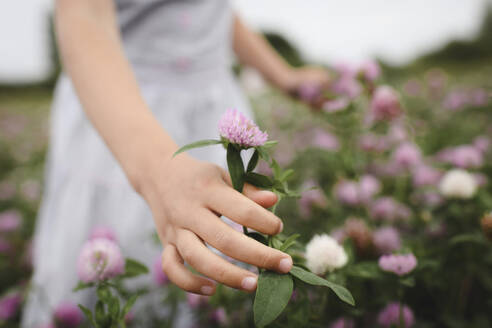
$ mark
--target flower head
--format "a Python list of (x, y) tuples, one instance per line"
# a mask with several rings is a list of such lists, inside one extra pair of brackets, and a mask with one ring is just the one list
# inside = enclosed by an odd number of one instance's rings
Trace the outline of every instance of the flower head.
[(299, 98), (306, 102), (311, 103), (315, 101), (322, 93), (321, 87), (319, 85), (311, 83), (307, 83), (309, 84), (304, 84), (299, 87), (298, 92)]
[(468, 105), (469, 101), (469, 98), (467, 92), (463, 90), (455, 90), (446, 95), (445, 99), (443, 101), (442, 106), (446, 109), (453, 111), (456, 111), (461, 109)]
[(71, 328), (78, 327), (82, 323), (83, 319), (83, 315), (81, 311), (78, 306), (73, 303), (69, 302), (63, 302), (55, 308), (54, 317), (57, 325), (66, 328)]
[(399, 327), (400, 323), (400, 313), (402, 313), (403, 317), (404, 327), (407, 328), (412, 327), (415, 321), (413, 311), (409, 307), (405, 305), (401, 305), (402, 307), (400, 311), (400, 304), (395, 302), (389, 304), (379, 313), (378, 318), (378, 323), (385, 328), (389, 328), (395, 326)]
[(381, 69), (379, 65), (376, 61), (372, 60), (367, 60), (363, 62), (362, 62), (360, 66), (359, 70), (361, 74), (366, 80), (371, 82), (376, 80), (381, 74)]
[(312, 143), (314, 147), (319, 147), (319, 148), (331, 151), (336, 151), (339, 149), (340, 145), (338, 138), (334, 135), (328, 132), (321, 129), (317, 129), (314, 134)]
[(404, 125), (400, 122), (396, 122), (392, 124), (391, 125), (388, 132), (388, 133), (386, 137), (388, 144), (397, 145), (403, 142), (408, 140), (408, 133)]
[(413, 167), (417, 165), (421, 162), (421, 152), (418, 146), (412, 143), (407, 142), (402, 144), (394, 151), (393, 155), (393, 159), (396, 164), (402, 167), (407, 168)]
[(314, 236), (306, 246), (306, 266), (314, 273), (320, 275), (328, 271), (332, 271), (343, 266), (347, 263), (348, 259), (347, 255), (343, 247), (333, 238), (325, 234)]
[(399, 97), (398, 93), (392, 88), (388, 86), (379, 86), (375, 91), (370, 105), (370, 109), (373, 119), (377, 121), (392, 120), (401, 115), (401, 109)]
[(210, 314), (210, 320), (220, 325), (221, 326), (226, 324), (227, 322), (227, 315), (225, 309), (222, 307), (220, 307), (216, 309)]
[(381, 184), (380, 181), (373, 176), (368, 174), (361, 176), (358, 186), (359, 199), (362, 203), (366, 203), (370, 201), (374, 196), (375, 195), (380, 192), (381, 188)]
[(389, 254), (394, 251), (398, 250), (401, 246), (400, 234), (396, 228), (387, 226), (389, 227), (383, 227), (378, 229), (374, 231), (373, 236), (373, 243), (378, 252), (382, 254)]
[(0, 254), (5, 254), (12, 250), (12, 244), (8, 241), (1, 237), (0, 238)]
[(347, 76), (342, 76), (332, 85), (332, 91), (339, 95), (346, 97), (350, 100), (356, 98), (360, 95), (362, 91), (362, 87), (360, 83), (353, 77)]
[(5, 182), (0, 182), (0, 200), (8, 200), (14, 197), (16, 192), (16, 188), (14, 184), (7, 181), (3, 181)]
[(371, 134), (366, 134), (360, 137), (359, 141), (359, 145), (362, 150), (369, 152), (375, 152), (380, 153), (388, 149), (389, 145), (388, 141), (383, 137), (375, 134), (369, 133)]
[(330, 326), (330, 328), (354, 328), (355, 326), (354, 320), (349, 318), (344, 318), (342, 317), (333, 322)]
[(384, 271), (390, 272), (394, 273), (399, 276), (405, 275), (411, 272), (415, 268), (417, 264), (417, 260), (415, 256), (411, 254), (399, 255), (384, 255), (379, 258), (378, 264), (380, 268)]
[(21, 214), (18, 211), (14, 210), (10, 210), (0, 213), (0, 232), (9, 232), (17, 230), (21, 224), (22, 220)]
[(209, 300), (210, 297), (193, 293), (187, 293), (187, 301), (188, 305), (192, 308), (195, 308), (208, 304)]
[(358, 184), (354, 181), (341, 181), (336, 184), (335, 189), (335, 194), (338, 200), (342, 203), (348, 205), (355, 205), (359, 204), (359, 191)]
[(482, 230), (484, 234), (488, 239), (492, 241), (492, 213), (488, 213), (482, 217), (480, 222), (481, 224)]
[(446, 197), (453, 198), (457, 198), (468, 199), (474, 196), (477, 189), (477, 182), (475, 177), (471, 174), (464, 170), (460, 169), (454, 169), (447, 172), (441, 180), (439, 185), (439, 189), (442, 195)]
[(396, 201), (390, 197), (381, 197), (374, 201), (370, 209), (371, 215), (373, 219), (379, 219), (390, 222), (401, 219), (402, 220), (408, 219), (410, 217), (411, 213), (410, 209), (406, 206)]
[(437, 158), (442, 161), (447, 162), (459, 168), (474, 168), (479, 167), (483, 165), (483, 152), (475, 146), (469, 145), (462, 145), (457, 147), (445, 149), (437, 154)]
[(112, 278), (123, 273), (125, 264), (119, 246), (114, 242), (108, 239), (102, 238), (97, 238), (86, 242), (83, 246), (78, 259), (78, 275), (81, 281), (88, 283), (89, 282), (94, 282)]
[(156, 285), (161, 286), (166, 285), (169, 281), (169, 279), (165, 273), (164, 274), (162, 263), (162, 257), (160, 256), (155, 259), (152, 269), (152, 273), (153, 279)]
[(21, 295), (18, 293), (13, 293), (3, 296), (0, 300), (0, 320), (7, 320), (15, 316), (17, 313), (20, 307), (21, 303)]
[(473, 146), (481, 152), (484, 153), (489, 149), (490, 145), (490, 139), (486, 136), (480, 136), (476, 138), (475, 138), (473, 142)]
[(470, 103), (474, 106), (479, 107), (487, 105), (489, 97), (487, 94), (486, 90), (482, 88), (478, 88), (470, 91), (469, 98)]
[(341, 111), (345, 109), (349, 106), (350, 102), (349, 98), (343, 97), (342, 97), (334, 99), (328, 100), (323, 103), (322, 108), (325, 112), (330, 113), (335, 113)]
[(440, 180), (441, 176), (441, 172), (433, 167), (425, 165), (419, 165), (413, 169), (412, 176), (413, 184), (417, 187), (429, 186), (433, 186), (437, 184)]
[(94, 228), (93, 228), (90, 234), (89, 239), (96, 239), (101, 238), (110, 240), (116, 242), (117, 240), (116, 236), (114, 232), (110, 227), (104, 226), (98, 226)]
[(344, 229), (345, 235), (351, 239), (354, 243), (358, 251), (362, 253), (366, 251), (372, 242), (372, 232), (364, 221), (360, 219), (356, 218), (350, 218), (345, 221), (344, 225)]
[(239, 145), (240, 147), (247, 148), (263, 145), (268, 139), (268, 135), (266, 132), (262, 132), (256, 124), (240, 112), (235, 109), (229, 109), (221, 118), (218, 125), (220, 135), (232, 143)]

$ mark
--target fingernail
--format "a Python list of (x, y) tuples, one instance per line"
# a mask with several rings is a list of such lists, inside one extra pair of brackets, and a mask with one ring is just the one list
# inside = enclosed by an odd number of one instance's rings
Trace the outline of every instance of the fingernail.
[(293, 263), (291, 258), (289, 257), (290, 258), (285, 258), (281, 260), (279, 264), (279, 268), (281, 272), (287, 273), (291, 270)]
[(241, 287), (246, 290), (251, 291), (255, 289), (256, 287), (257, 282), (257, 278), (255, 277), (250, 277), (247, 277), (242, 280)]
[(283, 231), (284, 225), (282, 221), (280, 221), (280, 226), (279, 233)]
[(208, 295), (212, 295), (213, 293), (213, 287), (209, 286), (202, 286), (201, 289), (202, 294)]

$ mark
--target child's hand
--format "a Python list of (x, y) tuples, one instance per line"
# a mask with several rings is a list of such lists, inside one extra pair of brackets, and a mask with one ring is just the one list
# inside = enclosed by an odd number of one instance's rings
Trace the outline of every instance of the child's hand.
[(245, 184), (243, 195), (232, 188), (228, 173), (216, 165), (195, 160), (184, 153), (169, 161), (155, 173), (154, 177), (142, 185), (141, 192), (151, 207), (159, 236), (164, 247), (163, 258), (163, 270), (174, 283), (183, 289), (191, 292), (209, 295), (215, 293), (215, 285), (212, 281), (191, 272), (184, 266), (183, 260), (197, 271), (207, 277), (231, 287), (251, 292), (256, 289), (257, 278), (255, 274), (230, 263), (207, 248), (205, 242), (225, 254), (240, 261), (279, 272), (287, 273), (292, 268), (292, 260), (289, 255), (260, 243), (235, 230), (222, 221), (219, 216), (223, 215), (238, 223), (263, 233), (272, 235), (281, 232), (283, 225), (281, 220), (265, 208), (273, 206), (277, 200), (277, 196), (272, 192), (260, 190)]
[(330, 75), (327, 69), (321, 67), (309, 66), (304, 67), (292, 69), (287, 85), (287, 91), (291, 91), (299, 88), (304, 85), (311, 84), (319, 86), (320, 88), (324, 88), (329, 86), (331, 80)]
[(322, 91), (327, 89), (330, 85), (331, 79), (329, 71), (321, 67), (307, 66), (302, 68), (292, 69), (288, 79), (287, 79), (282, 87), (284, 91), (294, 96), (316, 108), (321, 106)]

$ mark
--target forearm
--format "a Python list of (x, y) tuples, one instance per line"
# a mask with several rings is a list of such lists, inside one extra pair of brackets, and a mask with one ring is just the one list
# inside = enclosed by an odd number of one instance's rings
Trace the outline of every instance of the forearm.
[(96, 6), (102, 6), (93, 12), (76, 8), (67, 8), (69, 2), (60, 1), (57, 6), (56, 28), (64, 67), (71, 79), (81, 103), (88, 117), (122, 166), (135, 189), (142, 187), (138, 184), (144, 179), (143, 175), (149, 172), (150, 166), (155, 164), (155, 159), (170, 158), (177, 147), (154, 117), (142, 98), (136, 81), (122, 50), (113, 9), (106, 6), (112, 6), (112, 1), (100, 1)]
[(258, 70), (265, 78), (281, 89), (288, 90), (291, 86), (292, 67), (280, 56), (276, 52), (262, 36), (252, 31), (245, 25), (237, 15), (234, 18), (234, 37), (233, 46), (236, 54), (241, 63), (251, 66)]

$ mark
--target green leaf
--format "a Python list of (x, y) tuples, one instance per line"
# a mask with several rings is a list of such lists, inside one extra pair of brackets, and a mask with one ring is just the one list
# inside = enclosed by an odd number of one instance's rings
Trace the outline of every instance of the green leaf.
[(278, 180), (279, 180), (280, 177), (282, 172), (282, 168), (280, 166), (275, 160), (276, 159), (272, 159), (271, 167), (273, 171), (275, 179)]
[(270, 271), (266, 271), (259, 274), (257, 289), (253, 307), (254, 315), (254, 322), (257, 327), (264, 327), (276, 319), (282, 312), (288, 303), (293, 291), (293, 281), (291, 276), (287, 274), (278, 274)]
[(414, 277), (408, 277), (400, 279), (400, 283), (405, 286), (410, 287), (414, 287), (415, 285), (415, 281)]
[(296, 238), (297, 240), (300, 236), (301, 235), (296, 233), (288, 237), (283, 243), (279, 249), (281, 251), (285, 251), (287, 250), (296, 243)]
[(266, 142), (261, 146), (259, 146), (264, 148), (266, 149), (268, 149), (272, 148), (278, 144), (278, 141), (274, 140), (271, 140)]
[(207, 140), (203, 140), (191, 143), (184, 146), (178, 149), (173, 155), (173, 157), (183, 152), (196, 148), (204, 147), (206, 146), (218, 144), (222, 144), (224, 142), (220, 140), (209, 139)]
[(93, 314), (92, 314), (91, 310), (80, 304), (77, 305), (84, 314), (88, 320), (94, 327), (98, 327), (98, 326), (94, 320)]
[(127, 258), (125, 264), (125, 273), (123, 276), (128, 278), (131, 277), (135, 277), (143, 274), (147, 274), (149, 271), (147, 267), (143, 264), (133, 259)]
[(247, 182), (257, 187), (264, 189), (268, 189), (272, 187), (273, 185), (273, 181), (267, 176), (252, 172), (245, 173), (244, 180)]
[(290, 272), (290, 274), (302, 281), (309, 284), (313, 285), (324, 286), (329, 288), (337, 295), (339, 299), (351, 305), (355, 305), (355, 302), (350, 292), (344, 287), (324, 279), (316, 275), (297, 266), (293, 266)]
[(120, 318), (123, 319), (124, 319), (124, 317), (131, 309), (137, 300), (140, 295), (138, 294), (133, 294), (128, 300), (122, 310), (120, 314)]
[(279, 238), (278, 236), (272, 236), (270, 237), (271, 243), (270, 247), (272, 247), (279, 250), (283, 243)]
[(255, 232), (248, 232), (246, 235), (251, 238), (254, 239), (259, 242), (266, 245), (268, 244), (266, 237), (259, 233)]
[(288, 169), (288, 170), (283, 171), (279, 178), (280, 181), (283, 182), (287, 180), (294, 174), (294, 170), (292, 169)]
[(81, 281), (79, 281), (79, 282), (75, 288), (74, 287), (73, 292), (79, 291), (84, 289), (89, 288), (94, 286), (94, 283), (85, 283)]
[(247, 172), (252, 172), (256, 167), (258, 163), (259, 159), (259, 155), (258, 150), (255, 150), (250, 160), (249, 161), (247, 168)]
[(454, 237), (449, 240), (449, 244), (453, 246), (458, 244), (465, 243), (488, 244), (487, 243), (487, 242), (481, 233), (470, 233), (466, 234), (462, 234), (454, 236)]
[(267, 148), (262, 148), (265, 146), (261, 146), (259, 147), (255, 147), (256, 151), (258, 151), (259, 157), (266, 161), (268, 163), (269, 163), (271, 158), (266, 149)]
[(362, 262), (360, 263), (354, 264), (348, 267), (347, 270), (347, 274), (351, 276), (357, 277), (365, 279), (375, 279), (381, 276), (381, 272), (377, 264), (373, 262)]
[(227, 150), (227, 160), (229, 173), (232, 181), (233, 187), (236, 191), (242, 192), (243, 187), (244, 183), (244, 167), (242, 159), (240, 155), (240, 150), (237, 149), (233, 144), (229, 144)]

